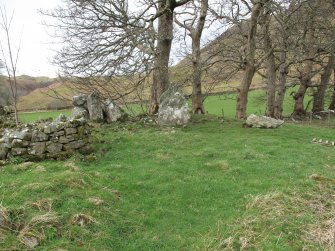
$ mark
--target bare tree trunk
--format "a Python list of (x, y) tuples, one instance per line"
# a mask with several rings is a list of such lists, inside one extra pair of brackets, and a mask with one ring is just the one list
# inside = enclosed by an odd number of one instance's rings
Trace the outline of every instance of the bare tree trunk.
[[(302, 117), (306, 115), (306, 111), (304, 105), (304, 98), (307, 90), (310, 86), (311, 84), (313, 65), (313, 59), (315, 55), (314, 42), (315, 41), (314, 34), (315, 30), (314, 27), (311, 27), (310, 31), (306, 36), (306, 47), (308, 48), (307, 55), (307, 59), (306, 59), (302, 70), (300, 73), (300, 85), (298, 90), (293, 96), (295, 102), (294, 107), (293, 114), (291, 115), (298, 117)], [(309, 20), (311, 21), (311, 25), (314, 25), (313, 20)]]
[(335, 65), (334, 63), (333, 74), (333, 93), (331, 99), (330, 105), (329, 106), (329, 110), (335, 110)]
[(318, 85), (317, 91), (314, 96), (313, 105), (312, 111), (315, 113), (315, 112), (319, 112), (324, 110), (324, 102), (325, 94), (332, 72), (332, 71), (334, 67), (334, 63), (335, 59), (334, 54), (331, 54), (328, 59), (328, 62), (324, 71), (321, 76), (321, 79), (319, 87)]
[(286, 83), (288, 72), (288, 67), (286, 61), (287, 57), (287, 53), (286, 50), (283, 50), (280, 55), (280, 60), (281, 64), (279, 68), (279, 75), (278, 80), (277, 95), (275, 101), (274, 113), (274, 117), (278, 119), (282, 119), (283, 117), (283, 106), (286, 89)]
[(202, 86), (201, 82), (202, 72), (202, 66), (201, 57), (200, 42), (207, 14), (208, 6), (208, 0), (201, 0), (201, 7), (199, 19), (196, 29), (188, 29), (191, 30), (192, 44), (192, 55), (193, 73), (192, 96), (192, 113), (197, 114), (204, 114), (205, 112), (203, 101)]
[(247, 45), (246, 66), (243, 79), (239, 88), (239, 93), (237, 98), (236, 115), (236, 119), (241, 119), (246, 118), (246, 113), (248, 98), (248, 94), (253, 77), (255, 73), (255, 65), (256, 43), (256, 39), (258, 19), (264, 7), (266, 0), (257, 1), (252, 8), (251, 19), (250, 18), (249, 28), (248, 41)]
[[(162, 93), (168, 88), (169, 84), (169, 61), (172, 42), (173, 36), (173, 9), (167, 11), (162, 15), (158, 17), (158, 33), (156, 54), (154, 66), (153, 77), (153, 82), (151, 92), (151, 99), (149, 111), (150, 114), (154, 114), (158, 112), (159, 104), (159, 99)], [(159, 9), (163, 9), (166, 7), (167, 1), (162, 1)]]
[(201, 82), (201, 75), (202, 75), (201, 71), (202, 67), (200, 51), (200, 38), (198, 39), (192, 39), (192, 55), (193, 73), (192, 94), (192, 113), (197, 114), (203, 114), (205, 113), (203, 103), (202, 87)]
[(270, 12), (266, 11), (268, 12), (264, 14), (263, 26), (262, 28), (264, 39), (264, 51), (267, 56), (266, 61), (266, 66), (267, 70), (266, 74), (267, 80), (266, 78), (267, 88), (267, 97), (266, 112), (266, 116), (270, 117), (274, 117), (275, 113), (275, 105), (276, 83), (276, 68), (275, 57), (272, 46), (272, 40), (270, 36), (270, 25), (271, 17)]

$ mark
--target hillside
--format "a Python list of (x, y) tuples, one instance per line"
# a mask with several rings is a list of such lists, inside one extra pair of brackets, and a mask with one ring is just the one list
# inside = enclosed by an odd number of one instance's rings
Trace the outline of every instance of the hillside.
[[(17, 94), (19, 98), (31, 92), (40, 88), (45, 88), (51, 85), (55, 82), (55, 79), (50, 78), (46, 77), (33, 77), (25, 75), (22, 75), (17, 77)], [(0, 76), (0, 105), (7, 105), (10, 99), (11, 95), (10, 87), (6, 76)]]
[[(26, 110), (34, 110), (57, 109), (66, 107), (71, 105), (71, 99), (75, 92), (59, 82), (55, 82), (51, 85), (46, 87), (40, 88), (34, 90), (28, 94), (20, 98), (18, 104), (18, 109), (22, 111)], [(55, 98), (58, 94), (59, 98)]]

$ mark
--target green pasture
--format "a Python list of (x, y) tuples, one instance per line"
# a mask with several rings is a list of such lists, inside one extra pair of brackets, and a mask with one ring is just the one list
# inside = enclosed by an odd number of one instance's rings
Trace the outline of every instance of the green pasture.
[(235, 250), (332, 250), (334, 241), (331, 236), (335, 214), (335, 183), (334, 148), (311, 143), (311, 138), (334, 139), (334, 127), (287, 124), (276, 130), (265, 130), (253, 128), (242, 128), (242, 122), (207, 115), (193, 117), (192, 122), (186, 127), (167, 128), (145, 123), (119, 123), (92, 128), (94, 137), (94, 154), (84, 156), (76, 155), (66, 161), (43, 161), (27, 167), (20, 164), (20, 159), (11, 159), (11, 164), (0, 168), (0, 227), (0, 243), (0, 250), (28, 250), (26, 241), (37, 240), (39, 245), (34, 250)]

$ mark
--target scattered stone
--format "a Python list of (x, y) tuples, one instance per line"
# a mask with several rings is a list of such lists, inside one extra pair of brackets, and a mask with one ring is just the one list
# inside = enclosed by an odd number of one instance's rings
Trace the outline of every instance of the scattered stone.
[(97, 205), (101, 205), (104, 201), (97, 197), (92, 197), (88, 199), (89, 202), (93, 204), (99, 206)]
[(311, 141), (311, 143), (324, 145), (327, 146), (335, 146), (335, 142), (334, 141), (326, 140), (319, 139), (319, 141), (317, 138), (313, 138)]
[(246, 125), (253, 127), (260, 128), (264, 128), (268, 129), (273, 128), (277, 128), (284, 123), (284, 121), (265, 116), (258, 116), (254, 114), (252, 114), (247, 118), (246, 123)]
[(161, 96), (160, 101), (160, 105), (158, 113), (158, 117), (157, 121), (159, 125), (166, 125), (170, 126), (179, 125), (184, 125), (188, 123), (190, 119), (190, 114), (188, 110), (188, 104), (184, 96), (184, 95), (181, 91), (178, 86), (172, 84)]

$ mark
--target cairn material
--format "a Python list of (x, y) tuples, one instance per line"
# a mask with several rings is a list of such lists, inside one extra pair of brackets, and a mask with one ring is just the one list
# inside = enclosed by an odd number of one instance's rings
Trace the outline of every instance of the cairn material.
[(158, 113), (158, 118), (157, 120), (158, 124), (171, 126), (178, 125), (184, 125), (188, 123), (190, 119), (190, 114), (188, 110), (188, 104), (182, 92), (178, 86), (174, 85), (170, 85), (167, 91), (162, 94), (160, 100), (160, 105)]

